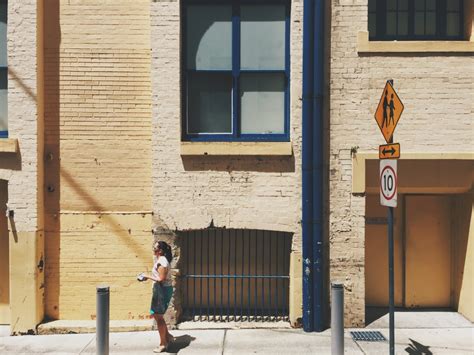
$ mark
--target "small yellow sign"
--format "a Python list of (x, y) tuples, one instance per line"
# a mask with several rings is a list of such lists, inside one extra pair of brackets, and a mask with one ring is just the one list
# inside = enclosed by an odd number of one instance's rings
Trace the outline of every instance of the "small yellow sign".
[(396, 159), (400, 158), (400, 144), (398, 143), (393, 143), (395, 144), (391, 144), (381, 145), (379, 147), (379, 159)]
[(402, 113), (404, 109), (404, 106), (394, 89), (392, 85), (387, 81), (379, 103), (374, 116), (381, 131), (387, 143), (389, 143), (392, 138), (393, 133)]

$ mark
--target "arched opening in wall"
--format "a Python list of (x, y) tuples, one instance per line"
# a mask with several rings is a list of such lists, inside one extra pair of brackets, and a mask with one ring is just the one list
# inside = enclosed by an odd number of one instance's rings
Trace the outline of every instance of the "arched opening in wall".
[(10, 324), (10, 299), (9, 292), (10, 288), (9, 285), (10, 281), (9, 272), (9, 236), (7, 212), (8, 192), (8, 182), (4, 180), (0, 180), (0, 325), (5, 324)]
[[(472, 162), (466, 161), (400, 161), (398, 170), (399, 182), (398, 204), (394, 211), (394, 280), (395, 306), (398, 312), (423, 311), (424, 316), (417, 317), (417, 326), (426, 326), (430, 321), (427, 311), (457, 312), (472, 322), (474, 314), (472, 267), (473, 263), (474, 233), (473, 217)], [(387, 208), (380, 205), (380, 197), (376, 190), (376, 184), (368, 179), (366, 202), (365, 247), (365, 286), (366, 324), (379, 325), (385, 322), (388, 311), (388, 253)], [(459, 319), (460, 324), (464, 324), (465, 319), (456, 314), (456, 318), (446, 313), (449, 319)], [(402, 316), (396, 316), (400, 319), (409, 319)], [(437, 319), (444, 319), (439, 313)], [(372, 168), (370, 162), (368, 174)]]
[(178, 236), (181, 249), (180, 267), (182, 316), (181, 321), (248, 322), (267, 322), (288, 321), (289, 307), (289, 270), (292, 233), (258, 230), (209, 228), (209, 229), (180, 232)]

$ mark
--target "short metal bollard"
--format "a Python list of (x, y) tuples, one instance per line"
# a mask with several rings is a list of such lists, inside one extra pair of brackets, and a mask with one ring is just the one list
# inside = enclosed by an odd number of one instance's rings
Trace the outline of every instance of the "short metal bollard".
[(96, 305), (96, 343), (97, 355), (109, 355), (109, 315), (110, 295), (109, 286), (103, 285), (97, 286)]
[(331, 284), (331, 355), (340, 355), (344, 354), (344, 293), (343, 284), (335, 282)]

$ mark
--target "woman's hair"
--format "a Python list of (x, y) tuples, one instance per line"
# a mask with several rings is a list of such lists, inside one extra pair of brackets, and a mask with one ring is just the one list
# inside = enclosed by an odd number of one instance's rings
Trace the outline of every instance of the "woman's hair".
[(170, 264), (171, 262), (173, 257), (170, 245), (163, 241), (159, 241), (154, 243), (153, 248), (154, 251), (159, 249), (163, 251), (164, 255)]

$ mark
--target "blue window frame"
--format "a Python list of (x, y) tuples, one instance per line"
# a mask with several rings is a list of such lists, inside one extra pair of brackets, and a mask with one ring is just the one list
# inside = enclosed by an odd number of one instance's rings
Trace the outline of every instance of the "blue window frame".
[(0, 0), (0, 138), (8, 137), (8, 118), (7, 109), (8, 103), (7, 99), (8, 79), (7, 44), (7, 0)]
[(289, 83), (290, 79), (289, 30), (290, 7), (288, 1), (276, 0), (231, 0), (227, 1), (209, 0), (187, 0), (182, 8), (182, 30), (183, 106), (182, 139), (186, 141), (289, 141)]
[(369, 39), (385, 41), (400, 40), (463, 40), (464, 16), (464, 0), (368, 0), (368, 15)]

